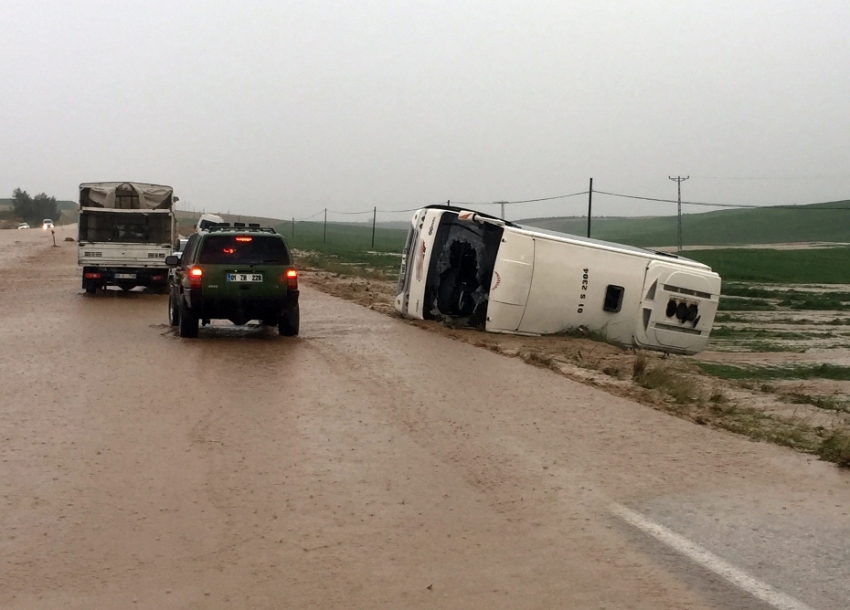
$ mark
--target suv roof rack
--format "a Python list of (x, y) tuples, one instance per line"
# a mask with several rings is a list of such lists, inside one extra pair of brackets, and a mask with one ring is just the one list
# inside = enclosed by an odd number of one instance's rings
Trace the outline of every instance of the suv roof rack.
[(242, 233), (247, 232), (258, 232), (276, 234), (277, 233), (274, 228), (268, 227), (262, 227), (256, 223), (251, 223), (246, 226), (245, 223), (233, 223), (233, 226), (229, 223), (222, 223), (210, 227), (205, 231), (210, 233), (219, 232), (238, 232)]

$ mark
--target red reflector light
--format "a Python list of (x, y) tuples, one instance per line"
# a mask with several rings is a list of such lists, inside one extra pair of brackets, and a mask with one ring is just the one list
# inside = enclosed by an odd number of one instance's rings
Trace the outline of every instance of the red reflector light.
[(150, 278), (154, 281), (160, 281), (164, 279), (164, 276), (159, 275), (155, 275)]
[(85, 279), (100, 279), (101, 276), (100, 273), (85, 273), (84, 275)]
[(226, 254), (233, 254), (235, 251), (235, 249), (233, 248), (224, 248), (223, 251)]
[(248, 236), (238, 236), (234, 238), (236, 239), (235, 240), (239, 242), (251, 242), (253, 238)]
[(204, 274), (203, 273), (202, 269), (198, 268), (192, 268), (190, 271), (190, 275), (193, 277), (200, 277)]

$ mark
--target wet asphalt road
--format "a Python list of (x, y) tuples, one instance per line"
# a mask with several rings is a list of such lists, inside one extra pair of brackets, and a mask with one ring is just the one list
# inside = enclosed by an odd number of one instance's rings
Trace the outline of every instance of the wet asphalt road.
[[(180, 340), (166, 324), (166, 297), (137, 293), (82, 294), (72, 244), (6, 262), (0, 277), (0, 608), (718, 608), (769, 609), (785, 599), (818, 610), (850, 608), (850, 475), (811, 458), (694, 425), (529, 366), (307, 289), (302, 292), (302, 336), (287, 340), (263, 328), (206, 327), (198, 340)], [(619, 505), (706, 550), (754, 581), (784, 595), (766, 603), (611, 511)]]

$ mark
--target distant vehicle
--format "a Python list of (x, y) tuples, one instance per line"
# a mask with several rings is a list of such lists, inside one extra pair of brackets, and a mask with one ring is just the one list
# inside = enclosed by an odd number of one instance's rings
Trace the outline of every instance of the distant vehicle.
[(78, 263), (82, 268), (82, 287), (89, 293), (93, 293), (99, 288), (114, 285), (127, 290), (139, 285), (165, 291), (168, 285), (168, 270), (164, 259), (171, 254), (176, 235), (176, 223), (173, 206), (178, 199), (170, 186), (125, 182), (81, 183), (79, 205)]
[(52, 229), (54, 228), (54, 222), (50, 219), (44, 219), (43, 222), (42, 228), (43, 230)]
[(400, 314), (417, 319), (452, 318), (457, 322), (492, 332), (538, 335), (582, 328), (629, 346), (691, 355), (705, 349), (719, 303), (721, 278), (706, 265), (675, 255), (516, 225), (489, 215), (442, 206), (432, 206), (415, 211), (403, 254), (395, 305)]
[[(173, 255), (177, 257), (179, 261), (181, 259), (187, 243), (189, 238), (180, 238), (173, 251)], [(169, 290), (170, 292), (170, 285), (173, 283), (175, 275), (175, 271), (173, 267), (169, 267), (168, 272)]]
[(209, 227), (190, 236), (181, 259), (174, 255), (168, 256), (164, 262), (173, 270), (173, 280), (170, 286), (168, 313), (170, 325), (179, 327), (179, 336), (189, 338), (198, 337), (199, 323), (208, 324), (213, 319), (227, 319), (237, 325), (243, 325), (252, 320), (260, 320), (264, 325), (277, 326), (280, 335), (293, 336), (298, 334), (300, 322), (298, 275), (292, 264), (291, 254), (283, 237), (270, 228), (262, 228), (255, 224), (234, 223), (233, 226), (223, 224)]
[(185, 251), (185, 247), (188, 241), (188, 238), (180, 238), (174, 250), (173, 249), (173, 254), (178, 257), (179, 260), (182, 256), (183, 252)]
[(18, 229), (29, 229), (30, 227), (31, 226), (27, 223), (20, 223), (17, 228)]
[(229, 226), (220, 215), (205, 213), (200, 216), (196, 228), (196, 232), (208, 231), (211, 227), (220, 226)]

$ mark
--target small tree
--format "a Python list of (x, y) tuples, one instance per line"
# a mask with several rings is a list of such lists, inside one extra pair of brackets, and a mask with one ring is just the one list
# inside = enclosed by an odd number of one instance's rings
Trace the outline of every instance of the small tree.
[(13, 191), (13, 203), (16, 216), (34, 226), (41, 223), (42, 220), (46, 218), (57, 220), (59, 215), (58, 205), (55, 197), (49, 197), (44, 192), (32, 197), (26, 192), (18, 188)]
[(33, 209), (33, 201), (31, 196), (26, 191), (22, 191), (20, 188), (16, 188), (13, 192), (13, 205), (16, 216), (20, 219), (28, 221), (31, 218)]

